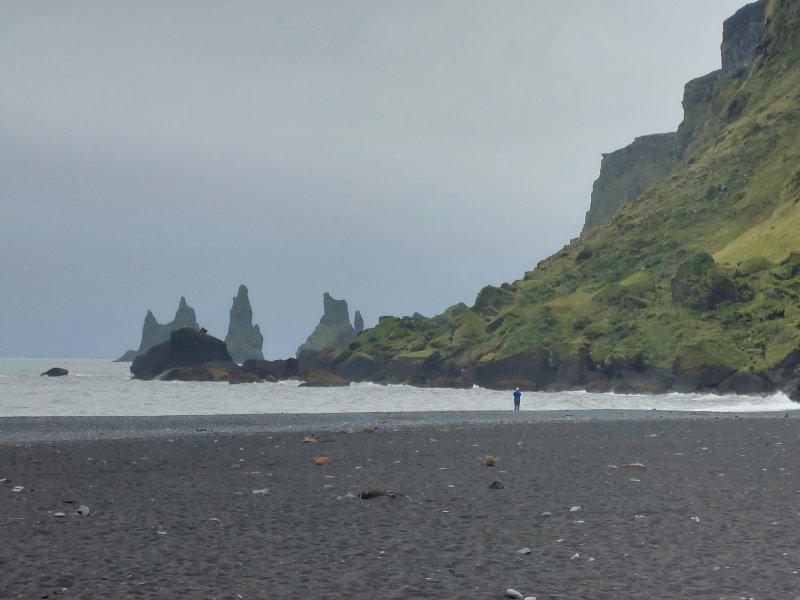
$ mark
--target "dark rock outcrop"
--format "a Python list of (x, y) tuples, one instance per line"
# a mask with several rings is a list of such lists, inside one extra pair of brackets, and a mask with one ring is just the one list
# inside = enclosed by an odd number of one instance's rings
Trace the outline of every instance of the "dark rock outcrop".
[(145, 353), (152, 348), (167, 341), (173, 331), (184, 328), (190, 328), (199, 329), (194, 309), (186, 303), (185, 297), (181, 297), (174, 319), (170, 322), (165, 324), (159, 324), (152, 312), (148, 310), (143, 324), (141, 341), (138, 351), (129, 350), (116, 362), (128, 362)]
[(284, 380), (298, 377), (298, 360), (293, 358), (282, 360), (263, 360), (251, 359), (244, 361), (242, 368), (245, 373), (252, 373), (264, 379)]
[(477, 366), (474, 375), (474, 382), (482, 387), (493, 389), (513, 389), (517, 387), (523, 390), (543, 390), (553, 382), (553, 372), (549, 364), (549, 353), (544, 349), (534, 352), (525, 352)]
[[(152, 348), (143, 355), (138, 356), (133, 362), (130, 369), (135, 379), (150, 380), (157, 378), (167, 371), (180, 368), (199, 367), (207, 363), (213, 363), (214, 373), (238, 374), (242, 372), (240, 367), (233, 362), (224, 342), (207, 334), (193, 328), (183, 328), (172, 332), (169, 340)], [(178, 371), (185, 376), (190, 371)], [(202, 378), (201, 380), (219, 380)]]
[(349, 312), (346, 300), (337, 300), (333, 298), (326, 292), (323, 297), (324, 312), (319, 323), (305, 343), (300, 346), (297, 351), (298, 359), (302, 352), (309, 350), (314, 351), (320, 351), (330, 346), (340, 349), (345, 349), (356, 339), (356, 332), (349, 320)]
[(42, 373), (41, 372), (41, 376), (56, 377), (64, 376), (68, 375), (68, 370), (63, 368), (54, 367)]
[(230, 313), (230, 320), (225, 342), (235, 363), (242, 363), (249, 359), (263, 360), (262, 348), (263, 344), (263, 338), (258, 325), (252, 325), (252, 311), (246, 286), (240, 284), (237, 295), (234, 299)]

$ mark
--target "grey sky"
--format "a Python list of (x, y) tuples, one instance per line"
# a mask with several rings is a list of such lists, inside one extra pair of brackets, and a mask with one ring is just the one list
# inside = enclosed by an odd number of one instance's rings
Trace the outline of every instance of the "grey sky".
[(4, 0), (0, 12), (0, 356), (116, 356), (138, 346), (143, 318), (148, 307), (162, 323), (172, 318), (181, 294), (196, 309), (199, 322), (220, 338), (225, 336), (231, 301), (240, 282), (247, 285), (267, 357), (290, 356), (319, 321), (324, 290), (362, 311), (368, 327), (382, 314), (435, 314), (460, 300), (470, 305), (482, 285), (514, 280), (579, 233), (602, 153), (622, 147), (639, 135), (675, 129), (680, 120), (683, 83), (718, 68), (722, 23), (744, 0), (372, 1), (193, 1), (149, 2)]

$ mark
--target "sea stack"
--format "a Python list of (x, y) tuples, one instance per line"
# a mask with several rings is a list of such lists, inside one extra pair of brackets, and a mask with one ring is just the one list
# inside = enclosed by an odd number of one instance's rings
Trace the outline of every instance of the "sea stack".
[(354, 329), (357, 334), (361, 333), (365, 328), (363, 318), (359, 310), (356, 310), (354, 315), (353, 324)]
[(138, 356), (142, 355), (152, 348), (169, 340), (171, 333), (179, 329), (187, 328), (199, 329), (194, 309), (188, 305), (184, 297), (182, 295), (174, 318), (171, 322), (164, 324), (159, 324), (152, 311), (148, 310), (143, 325), (141, 342), (138, 351), (128, 350), (117, 362), (129, 362)]
[(331, 297), (329, 293), (325, 292), (323, 298), (324, 312), (319, 323), (307, 340), (297, 350), (297, 357), (304, 351), (310, 350), (318, 352), (329, 346), (345, 349), (355, 340), (357, 332), (350, 321), (348, 306), (346, 300), (337, 300)]
[(237, 296), (233, 298), (233, 303), (230, 312), (230, 321), (228, 331), (224, 341), (235, 363), (241, 364), (250, 359), (263, 360), (262, 348), (263, 344), (263, 338), (258, 325), (252, 325), (252, 310), (249, 299), (248, 290), (245, 285), (239, 285)]

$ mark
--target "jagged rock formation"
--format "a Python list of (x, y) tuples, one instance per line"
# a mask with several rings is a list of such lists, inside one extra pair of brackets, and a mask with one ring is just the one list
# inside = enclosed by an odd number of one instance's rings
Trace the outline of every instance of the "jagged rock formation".
[(234, 361), (240, 364), (249, 359), (263, 360), (262, 348), (263, 338), (258, 325), (252, 325), (252, 311), (246, 286), (240, 285), (237, 296), (233, 298), (233, 303), (230, 312), (230, 322), (225, 342)]
[(190, 328), (199, 329), (194, 309), (187, 304), (185, 299), (182, 295), (174, 318), (171, 322), (164, 324), (159, 324), (152, 312), (148, 310), (143, 324), (141, 341), (138, 351), (129, 350), (116, 362), (128, 362), (145, 353), (152, 348), (168, 340), (173, 331), (183, 328)]
[[(764, 36), (766, 0), (760, 0), (742, 8), (724, 22), (721, 49), (722, 69), (686, 83), (683, 100), (684, 118), (676, 133), (657, 134), (638, 137), (628, 147), (602, 155), (600, 174), (593, 187), (590, 207), (585, 217), (584, 232), (611, 218), (621, 206), (639, 198), (650, 188), (664, 181), (679, 163), (693, 138), (697, 127), (712, 112), (711, 101), (716, 95), (718, 86), (725, 80), (742, 77), (756, 57), (759, 42)], [(729, 118), (742, 112), (747, 99), (743, 97), (729, 107)]]
[(330, 346), (342, 349), (346, 348), (356, 339), (356, 331), (350, 322), (347, 302), (343, 300), (336, 300), (325, 291), (323, 298), (324, 312), (319, 323), (305, 343), (300, 346), (297, 351), (297, 356), (306, 351), (318, 352)]
[(135, 379), (148, 380), (156, 379), (190, 381), (228, 381), (233, 383), (256, 380), (251, 374), (243, 374), (242, 369), (233, 362), (224, 342), (194, 328), (182, 328), (172, 332), (168, 340), (150, 349), (146, 353), (135, 358), (130, 369)]
[(353, 324), (354, 329), (357, 334), (362, 332), (365, 328), (363, 318), (359, 310), (356, 310), (354, 315)]

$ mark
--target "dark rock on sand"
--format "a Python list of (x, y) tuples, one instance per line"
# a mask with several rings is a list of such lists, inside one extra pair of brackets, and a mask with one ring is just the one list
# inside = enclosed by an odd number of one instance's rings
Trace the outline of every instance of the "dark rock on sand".
[(225, 341), (232, 358), (237, 363), (242, 363), (249, 359), (263, 360), (262, 348), (263, 344), (263, 338), (258, 325), (253, 325), (252, 320), (253, 315), (246, 285), (239, 285), (237, 296), (233, 298), (233, 302), (230, 312), (230, 319), (229, 326)]
[(64, 376), (68, 375), (68, 370), (63, 368), (54, 367), (42, 373), (41, 372), (41, 376), (55, 377)]
[(156, 346), (134, 360), (130, 368), (135, 379), (150, 380), (156, 378), (166, 371), (177, 369), (196, 368), (207, 363), (213, 363), (213, 366), (193, 371), (189, 370), (178, 371), (170, 375), (171, 378), (186, 380), (191, 376), (196, 376), (201, 381), (218, 380), (207, 378), (209, 374), (218, 376), (220, 373), (237, 374), (241, 372), (241, 368), (233, 362), (223, 341), (193, 328), (184, 328), (172, 332), (168, 341)]
[(504, 489), (505, 487), (503, 483), (499, 481), (494, 481), (489, 485), (489, 489), (495, 490)]

